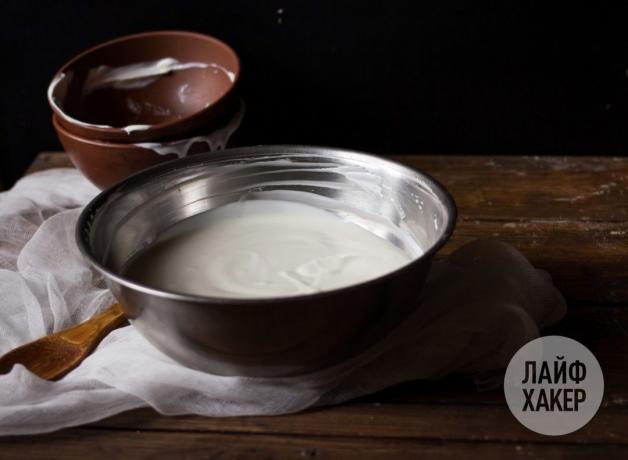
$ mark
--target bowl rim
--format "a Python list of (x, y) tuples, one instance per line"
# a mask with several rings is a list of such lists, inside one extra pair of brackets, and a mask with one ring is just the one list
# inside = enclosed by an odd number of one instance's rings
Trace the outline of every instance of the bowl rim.
[[(118, 182), (101, 192), (84, 207), (76, 223), (75, 232), (75, 239), (82, 256), (105, 277), (123, 286), (143, 293), (168, 299), (200, 304), (216, 304), (236, 306), (245, 306), (274, 304), (302, 300), (322, 299), (328, 296), (347, 293), (375, 283), (380, 283), (412, 269), (416, 265), (431, 260), (434, 254), (445, 245), (452, 235), (456, 226), (458, 213), (456, 204), (450, 192), (439, 182), (430, 175), (394, 160), (377, 155), (349, 149), (331, 147), (285, 144), (287, 145), (264, 145), (241, 147), (226, 149), (220, 152), (212, 152), (194, 155), (149, 167)], [(328, 152), (380, 162), (399, 171), (417, 176), (427, 184), (444, 206), (448, 220), (439, 238), (427, 249), (422, 254), (400, 267), (375, 278), (335, 289), (307, 294), (259, 298), (217, 297), (191, 294), (150, 287), (128, 279), (110, 270), (103, 265), (92, 255), (84, 232), (91, 215), (96, 213), (102, 204), (120, 188), (151, 177), (156, 173), (183, 168), (192, 164), (228, 160), (238, 154), (264, 157), (270, 154), (309, 153), (324, 154)]]
[(160, 144), (165, 145), (174, 144), (187, 141), (190, 137), (185, 137), (163, 141), (156, 140), (158, 141), (116, 142), (99, 139), (95, 139), (84, 137), (67, 130), (59, 121), (59, 116), (54, 112), (51, 117), (53, 126), (59, 136), (61, 134), (78, 142), (90, 145), (111, 149), (129, 150), (130, 149), (140, 149), (152, 152), (152, 149), (141, 144)]
[(93, 132), (95, 136), (106, 134), (129, 134), (120, 127), (104, 126), (86, 123), (72, 117), (61, 110), (53, 100), (53, 86), (58, 83), (58, 78), (78, 61), (91, 53), (115, 44), (145, 37), (164, 36), (185, 36), (212, 43), (218, 47), (225, 49), (235, 59), (234, 78), (226, 92), (208, 106), (179, 119), (152, 125), (144, 131), (157, 132), (179, 124), (185, 123), (211, 110), (220, 103), (227, 99), (233, 92), (240, 78), (241, 70), (241, 64), (239, 56), (231, 46), (219, 39), (209, 35), (197, 32), (182, 30), (156, 30), (126, 35), (103, 42), (82, 51), (65, 62), (54, 74), (47, 88), (47, 102), (56, 116), (73, 126), (77, 126), (88, 132)]
[(79, 135), (69, 131), (60, 123), (59, 119), (60, 117), (55, 113), (53, 113), (51, 118), (54, 129), (59, 133), (78, 142), (91, 145), (115, 149), (127, 149), (136, 147), (141, 148), (136, 144), (140, 143), (126, 142), (113, 142), (105, 140), (88, 138)]

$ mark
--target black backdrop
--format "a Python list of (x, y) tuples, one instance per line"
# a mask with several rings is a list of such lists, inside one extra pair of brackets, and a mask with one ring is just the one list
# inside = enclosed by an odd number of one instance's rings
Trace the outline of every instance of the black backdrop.
[(46, 86), (57, 68), (73, 54), (102, 41), (128, 33), (161, 29), (187, 29), (211, 34), (231, 44), (242, 58), (243, 77), (240, 89), (249, 109), (240, 132), (246, 143), (302, 143), (351, 147), (380, 153), (623, 154), (628, 150), (628, 87), (625, 71), (628, 66), (628, 11), (622, 2), (483, 2), (455, 0), (377, 2), (324, 0), (245, 1), (241, 0), (118, 1), (2, 1), (0, 5), (0, 31), (2, 38), (0, 169), (4, 186), (12, 184), (38, 151), (60, 148), (50, 124), (50, 112), (45, 99)]

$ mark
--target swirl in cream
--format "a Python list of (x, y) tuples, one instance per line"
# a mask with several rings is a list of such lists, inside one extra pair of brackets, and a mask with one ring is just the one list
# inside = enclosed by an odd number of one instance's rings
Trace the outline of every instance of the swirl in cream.
[(408, 263), (412, 257), (392, 243), (353, 223), (344, 221), (330, 212), (306, 204), (276, 200), (251, 200), (231, 203), (193, 217), (177, 224), (163, 235), (159, 242), (137, 256), (130, 264), (126, 272), (130, 278), (149, 286), (183, 293), (219, 297), (256, 298), (280, 297), (307, 294), (340, 288), (372, 279), (393, 271)]

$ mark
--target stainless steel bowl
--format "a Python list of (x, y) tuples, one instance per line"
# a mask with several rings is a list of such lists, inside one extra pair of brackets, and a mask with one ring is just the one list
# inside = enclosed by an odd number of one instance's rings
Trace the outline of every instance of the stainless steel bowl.
[[(251, 376), (280, 376), (307, 372), (335, 364), (362, 351), (382, 338), (414, 309), (433, 256), (452, 234), (456, 218), (455, 204), (445, 189), (428, 176), (405, 166), (373, 155), (331, 148), (295, 146), (265, 146), (232, 149), (219, 153), (197, 155), (156, 166), (134, 175), (103, 192), (87, 205), (77, 224), (77, 242), (84, 256), (106, 277), (110, 288), (139, 332), (164, 353), (186, 365), (217, 374)], [(418, 241), (424, 252), (402, 268), (379, 278), (337, 290), (299, 296), (257, 299), (213, 298), (159, 290), (136, 283), (123, 275), (125, 266), (132, 257), (153, 243), (161, 233), (179, 221), (230, 202), (250, 199), (286, 199), (319, 206), (367, 229), (412, 253)]]

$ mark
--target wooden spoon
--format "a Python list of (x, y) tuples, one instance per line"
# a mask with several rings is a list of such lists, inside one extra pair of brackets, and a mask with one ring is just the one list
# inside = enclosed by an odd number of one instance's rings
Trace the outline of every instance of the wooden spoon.
[(48, 380), (57, 380), (79, 365), (93, 350), (108, 333), (124, 324), (126, 319), (119, 304), (115, 303), (101, 313), (78, 325), (44, 337), (14, 349), (0, 358), (0, 374), (7, 374), (15, 364), (22, 364), (32, 372), (41, 378)]

